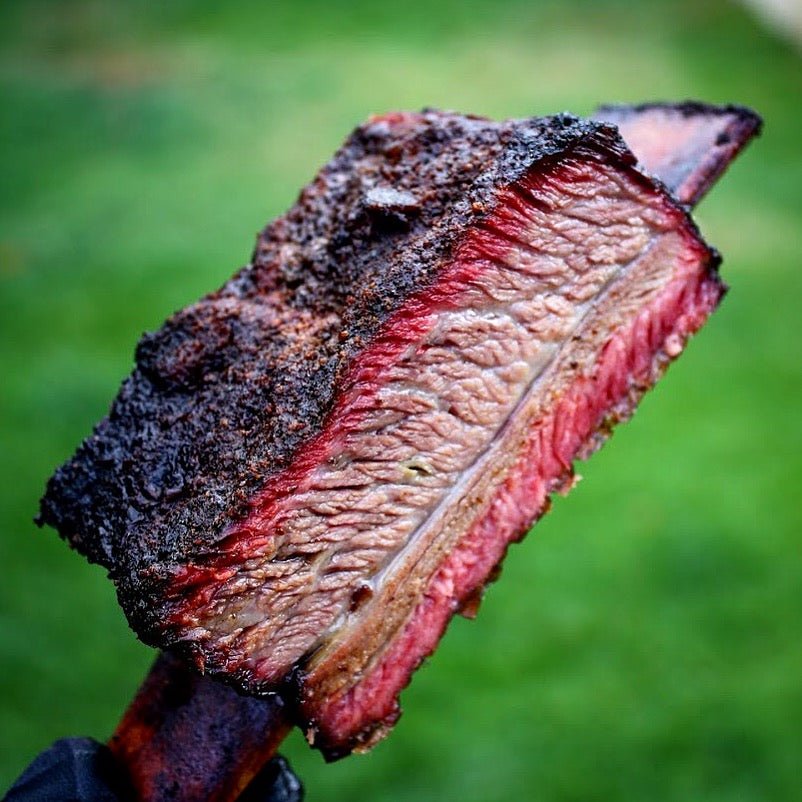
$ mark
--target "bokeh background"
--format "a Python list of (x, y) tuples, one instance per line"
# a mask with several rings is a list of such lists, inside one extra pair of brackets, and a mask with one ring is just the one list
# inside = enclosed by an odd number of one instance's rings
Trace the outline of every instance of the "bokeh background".
[(371, 754), (328, 766), (294, 734), (284, 749), (308, 787), (308, 800), (678, 800), (798, 800), (802, 779), (802, 264), (802, 61), (799, 48), (740, 5), (724, 0), (549, 2), (427, 0), (334, 2), (6, 2), (0, 12), (0, 791), (54, 738), (70, 734), (107, 738), (153, 657), (129, 632), (104, 573), (70, 552), (52, 531), (37, 531), (31, 522), (44, 481), (102, 415), (131, 364), (134, 342), (171, 312), (220, 284), (248, 258), (256, 230), (286, 207), (355, 124), (374, 112), (431, 105), (501, 117), (568, 111), (588, 114), (598, 102), (694, 98), (751, 105), (765, 116), (766, 129), (696, 212), (701, 229), (725, 255), (723, 273), (733, 289), (708, 327), (605, 450), (580, 469), (586, 479), (511, 553), (476, 622), (455, 621), (439, 650), (403, 695), (404, 715), (394, 734)]

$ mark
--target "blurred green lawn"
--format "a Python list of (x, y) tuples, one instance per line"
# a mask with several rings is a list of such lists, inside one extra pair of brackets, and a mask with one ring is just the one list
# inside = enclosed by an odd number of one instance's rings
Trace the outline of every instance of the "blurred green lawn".
[(104, 573), (31, 524), (44, 481), (103, 413), (130, 364), (134, 341), (173, 310), (223, 282), (248, 257), (256, 229), (282, 211), (353, 126), (372, 112), (432, 105), (497, 116), (591, 110), (597, 102), (691, 97), (752, 105), (766, 117), (766, 130), (697, 212), (702, 231), (725, 253), (724, 275), (733, 288), (719, 313), (611, 445), (581, 469), (586, 478), (509, 557), (501, 583), (491, 588), (477, 622), (455, 621), (437, 654), (403, 695), (405, 714), (392, 737), (369, 755), (326, 766), (295, 734), (285, 748), (314, 800), (694, 800), (798, 800), (802, 757), (802, 372), (800, 225), (802, 221), (802, 61), (790, 46), (765, 33), (739, 6), (723, 2), (461, 2), (113, 3), (97, 2), (3, 3), (0, 18), (0, 565), (0, 789), (4, 789), (36, 752), (60, 735), (108, 735), (153, 657), (127, 628)]

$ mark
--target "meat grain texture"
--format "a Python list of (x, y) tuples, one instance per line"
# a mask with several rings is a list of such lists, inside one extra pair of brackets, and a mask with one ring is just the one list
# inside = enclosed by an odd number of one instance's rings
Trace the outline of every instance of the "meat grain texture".
[(49, 482), (40, 516), (86, 556), (108, 568), (129, 621), (145, 642), (177, 651), (250, 694), (281, 690), (314, 743), (333, 756), (373, 745), (398, 718), (398, 695), (419, 663), (433, 651), (453, 613), (472, 605), (507, 551), (546, 509), (550, 493), (571, 487), (573, 461), (598, 447), (703, 323), (723, 295), (716, 253), (703, 242), (687, 211), (759, 127), (759, 118), (742, 108), (656, 104), (602, 109), (596, 122), (565, 115), (500, 122), (435, 111), (383, 115), (358, 128), (283, 216), (262, 231), (250, 263), (219, 290), (178, 313), (138, 344), (135, 367), (105, 419)]

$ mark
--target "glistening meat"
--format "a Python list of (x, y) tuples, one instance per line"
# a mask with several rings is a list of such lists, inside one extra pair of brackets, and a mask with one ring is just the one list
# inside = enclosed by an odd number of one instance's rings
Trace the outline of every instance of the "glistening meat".
[(137, 364), (103, 422), (50, 481), (40, 515), (89, 558), (108, 567), (131, 624), (145, 641), (185, 653), (203, 670), (223, 676), (250, 694), (282, 688), (314, 743), (333, 755), (373, 744), (398, 718), (398, 693), (437, 643), (453, 613), (471, 608), (508, 549), (547, 508), (550, 493), (571, 487), (573, 461), (594, 451), (683, 348), (723, 296), (716, 255), (702, 240), (687, 211), (760, 125), (747, 110), (682, 104), (603, 109), (598, 115), (630, 132), (636, 157), (613, 124), (562, 116), (500, 122), (433, 111), (377, 116), (356, 130), (286, 214), (263, 230), (250, 263), (218, 291), (176, 314), (137, 347)]

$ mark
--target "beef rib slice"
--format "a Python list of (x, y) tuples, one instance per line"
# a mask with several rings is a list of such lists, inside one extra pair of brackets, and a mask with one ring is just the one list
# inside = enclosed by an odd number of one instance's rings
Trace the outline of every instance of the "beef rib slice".
[(130, 623), (145, 642), (187, 655), (198, 666), (253, 694), (281, 688), (292, 700), (312, 742), (332, 756), (373, 745), (398, 717), (398, 695), (422, 660), (432, 652), (454, 613), (471, 607), (507, 551), (547, 509), (549, 494), (572, 486), (572, 462), (593, 452), (681, 351), (723, 296), (716, 253), (703, 242), (684, 205), (695, 201), (760, 124), (748, 110), (685, 104), (604, 108), (595, 122), (567, 115), (500, 122), (436, 111), (379, 115), (357, 129), (287, 211), (260, 234), (251, 262), (216, 292), (177, 313), (137, 345), (136, 365), (105, 418), (49, 482), (39, 515), (84, 555), (108, 568)]

